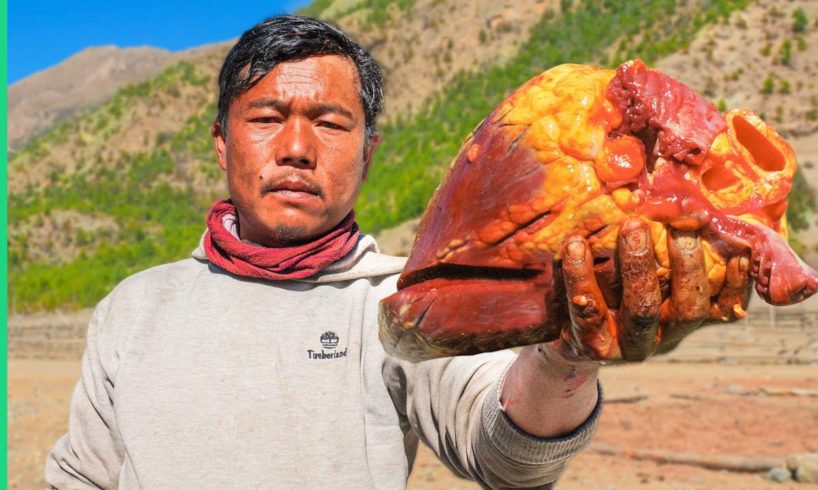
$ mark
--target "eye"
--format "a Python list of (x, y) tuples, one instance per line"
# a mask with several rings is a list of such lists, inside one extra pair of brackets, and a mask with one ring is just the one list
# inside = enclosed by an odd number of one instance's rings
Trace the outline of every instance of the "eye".
[(316, 124), (320, 127), (322, 127), (335, 130), (344, 130), (344, 127), (338, 124), (328, 121), (320, 121)]
[(252, 118), (250, 121), (254, 123), (269, 124), (278, 122), (278, 118), (271, 116), (262, 116), (264, 117), (260, 117)]

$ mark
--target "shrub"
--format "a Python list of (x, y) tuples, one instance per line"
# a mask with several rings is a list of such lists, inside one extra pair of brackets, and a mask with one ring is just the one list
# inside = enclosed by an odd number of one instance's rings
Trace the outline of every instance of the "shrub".
[(789, 66), (792, 60), (792, 44), (790, 40), (785, 40), (779, 49), (779, 53), (778, 54), (780, 63)]
[(802, 51), (800, 52), (806, 51), (807, 47), (807, 43), (804, 37), (799, 35), (796, 39), (797, 46), (799, 51)]
[(774, 80), (770, 74), (764, 81), (761, 90), (761, 94), (769, 95), (773, 93), (775, 86)]
[(793, 32), (797, 33), (801, 33), (805, 32), (807, 26), (809, 21), (806, 12), (801, 8), (797, 8), (793, 13), (793, 23), (792, 28)]
[(815, 190), (809, 185), (800, 168), (798, 168), (793, 179), (793, 185), (788, 198), (787, 219), (790, 226), (793, 230), (806, 230), (809, 226), (809, 218), (815, 211), (818, 203), (816, 203)]
[(569, 12), (572, 6), (572, 0), (561, 0), (560, 3), (560, 7), (561, 11), (564, 15)]
[(723, 113), (727, 111), (728, 107), (726, 101), (723, 99), (719, 99), (717, 103), (717, 107), (719, 111)]
[(786, 80), (781, 80), (779, 86), (779, 92), (782, 94), (790, 94), (791, 92), (790, 83)]

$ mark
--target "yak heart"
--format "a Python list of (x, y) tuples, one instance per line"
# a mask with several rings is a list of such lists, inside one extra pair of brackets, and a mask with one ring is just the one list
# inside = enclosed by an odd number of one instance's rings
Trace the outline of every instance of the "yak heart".
[(687, 86), (634, 60), (612, 70), (582, 65), (558, 65), (526, 83), (501, 104), (475, 129), (463, 146), (425, 212), (407, 265), (397, 284), (400, 291), (380, 302), (380, 338), (389, 353), (412, 360), (476, 353), (556, 339), (566, 314), (559, 253), (567, 237), (578, 234), (588, 238), (602, 279), (613, 259), (619, 226), (628, 217), (637, 216), (649, 223), (661, 282), (670, 278), (666, 227), (699, 231), (704, 249), (711, 295), (717, 295), (724, 284), (727, 258), (739, 254), (751, 254), (757, 291), (768, 303), (780, 305), (800, 301), (818, 290), (818, 275), (803, 264), (786, 244), (786, 200), (797, 164), (790, 146), (767, 124), (750, 111), (736, 110), (724, 114)]

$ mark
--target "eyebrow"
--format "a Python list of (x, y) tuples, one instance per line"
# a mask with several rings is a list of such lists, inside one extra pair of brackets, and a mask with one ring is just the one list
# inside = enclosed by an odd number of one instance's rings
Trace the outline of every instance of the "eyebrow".
[[(341, 105), (332, 103), (317, 103), (308, 106), (306, 112), (309, 117), (315, 117), (329, 113), (336, 113), (341, 115), (350, 119), (354, 119), (353, 113)], [(249, 101), (249, 108), (272, 108), (284, 114), (290, 112), (290, 104), (277, 99), (265, 98)]]
[(251, 108), (271, 108), (279, 111), (280, 112), (286, 112), (289, 108), (288, 104), (276, 99), (264, 98), (250, 101), (248, 106)]

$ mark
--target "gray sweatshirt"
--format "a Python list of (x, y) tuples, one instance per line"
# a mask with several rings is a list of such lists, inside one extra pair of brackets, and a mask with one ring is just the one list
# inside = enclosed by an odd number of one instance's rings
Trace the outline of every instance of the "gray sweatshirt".
[(568, 461), (590, 441), (602, 403), (579, 429), (561, 438), (539, 439), (518, 430), (501, 409), (498, 398), (503, 375), (515, 355), (509, 351), (411, 364), (385, 355), (377, 335), (377, 302), (393, 292), (405, 259), (379, 254), (373, 238), (364, 235), (351, 254), (310, 280), (273, 282), (236, 277), (208, 263), (201, 246), (192, 258), (150, 269), (124, 280), (97, 306), (89, 327), (81, 377), (72, 397), (68, 433), (57, 442), (46, 462), (46, 481), (56, 488), (200, 489), (271, 488), (404, 489), (420, 438), (456, 473), (490, 487), (550, 487)]

